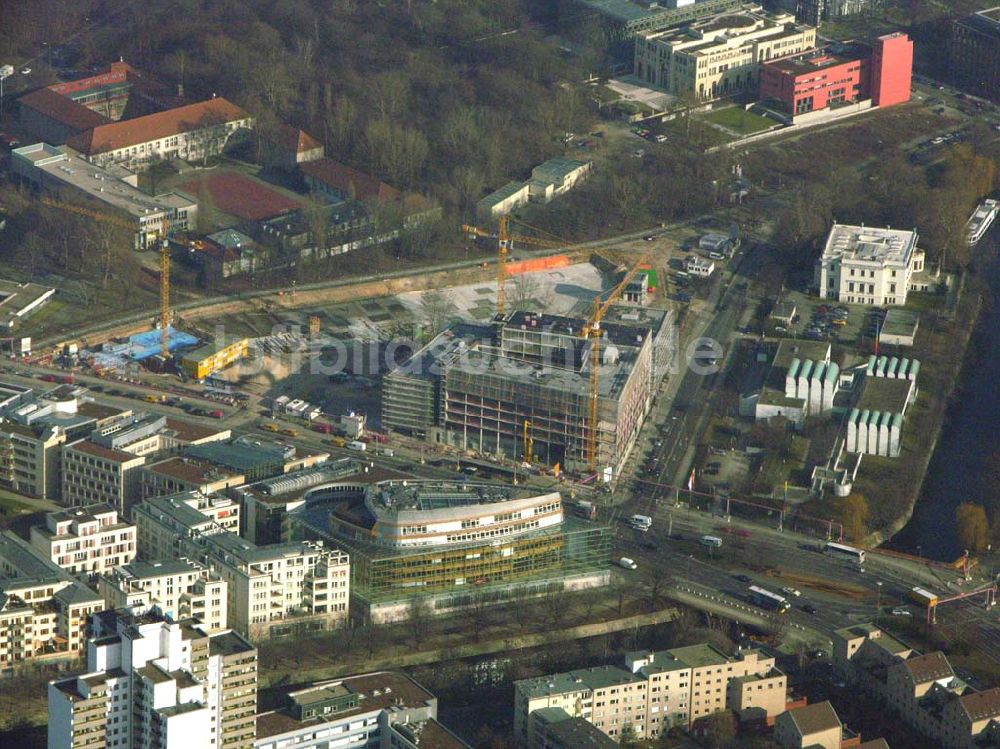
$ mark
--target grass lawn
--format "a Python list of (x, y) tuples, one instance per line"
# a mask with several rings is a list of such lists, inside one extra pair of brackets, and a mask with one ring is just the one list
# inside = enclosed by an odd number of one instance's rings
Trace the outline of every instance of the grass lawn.
[(733, 106), (714, 111), (704, 116), (708, 121), (735, 131), (741, 134), (746, 135), (762, 131), (770, 128), (778, 123), (768, 118), (757, 115), (741, 108)]
[(12, 520), (20, 515), (35, 512), (34, 508), (27, 504), (21, 501), (17, 495), (0, 489), (0, 526), (7, 526)]

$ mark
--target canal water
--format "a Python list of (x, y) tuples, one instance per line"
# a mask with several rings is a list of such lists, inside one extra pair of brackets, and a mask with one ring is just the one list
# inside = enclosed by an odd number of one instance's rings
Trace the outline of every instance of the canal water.
[(994, 310), (986, 309), (981, 315), (970, 344), (954, 398), (911, 521), (890, 543), (891, 547), (946, 561), (955, 560), (964, 551), (957, 537), (955, 510), (963, 501), (982, 502), (984, 490), (981, 480), (987, 461), (1000, 452), (1000, 268), (998, 230), (994, 226), (977, 248), (981, 271), (997, 303)]

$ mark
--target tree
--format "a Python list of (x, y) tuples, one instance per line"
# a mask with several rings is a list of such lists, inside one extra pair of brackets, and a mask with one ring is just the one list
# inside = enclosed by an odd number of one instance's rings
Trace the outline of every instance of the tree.
[(428, 602), (424, 599), (419, 597), (411, 600), (407, 612), (406, 626), (411, 636), (414, 646), (418, 647), (424, 643), (429, 633), (431, 613)]
[(571, 603), (569, 595), (565, 589), (559, 587), (551, 590), (547, 593), (544, 599), (544, 606), (551, 622), (558, 628), (564, 625), (570, 609)]
[(769, 643), (776, 647), (781, 644), (788, 629), (788, 621), (787, 614), (779, 610), (772, 610), (767, 615), (765, 619), (765, 635)]
[(479, 642), (482, 633), (485, 628), (489, 626), (491, 618), (491, 605), (483, 595), (479, 594), (474, 594), (466, 610), (467, 614), (467, 619), (473, 635), (474, 641)]
[(863, 539), (867, 534), (867, 522), (870, 516), (870, 512), (867, 500), (863, 495), (855, 493), (847, 497), (840, 506), (840, 516), (845, 536), (849, 540), (857, 542)]
[(971, 552), (981, 552), (985, 550), (989, 542), (989, 525), (985, 510), (981, 505), (968, 502), (964, 502), (956, 508), (955, 514), (959, 538), (964, 547)]
[(627, 723), (622, 727), (619, 739), (619, 746), (623, 749), (638, 749), (641, 745), (641, 741), (633, 724)]
[(720, 749), (728, 745), (736, 739), (736, 720), (732, 712), (727, 710), (714, 713), (705, 718), (702, 724), (705, 734), (707, 746), (711, 749)]
[(457, 314), (457, 307), (450, 293), (446, 290), (432, 291), (425, 293), (421, 301), (423, 317), (427, 326), (427, 337), (433, 337), (449, 326)]
[(670, 587), (672, 581), (669, 571), (647, 571), (643, 581), (648, 597), (651, 611), (658, 610), (664, 600), (667, 589)]

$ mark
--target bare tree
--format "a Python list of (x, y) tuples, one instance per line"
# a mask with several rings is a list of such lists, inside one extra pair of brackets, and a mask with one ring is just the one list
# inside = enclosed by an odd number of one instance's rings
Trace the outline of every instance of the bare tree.
[(562, 588), (554, 588), (547, 593), (544, 599), (544, 605), (551, 622), (557, 627), (561, 627), (565, 624), (571, 605), (571, 601), (566, 590)]
[(538, 301), (538, 297), (541, 291), (541, 284), (533, 274), (522, 273), (513, 277), (509, 286), (509, 298), (514, 309), (529, 311), (528, 306), (534, 308)]
[(466, 609), (467, 616), (467, 620), (472, 631), (474, 640), (478, 642), (483, 631), (490, 625), (491, 619), (491, 605), (482, 594), (474, 594), (469, 605)]
[(783, 612), (776, 610), (768, 613), (765, 619), (765, 629), (764, 633), (769, 643), (774, 646), (780, 645), (786, 635), (788, 627), (788, 622), (787, 615)]
[(426, 292), (421, 301), (422, 315), (427, 327), (428, 336), (433, 337), (450, 325), (457, 315), (457, 308), (451, 294), (446, 290)]
[(415, 647), (419, 647), (426, 641), (430, 628), (431, 611), (428, 602), (422, 598), (413, 598), (408, 607), (407, 614), (406, 625)]

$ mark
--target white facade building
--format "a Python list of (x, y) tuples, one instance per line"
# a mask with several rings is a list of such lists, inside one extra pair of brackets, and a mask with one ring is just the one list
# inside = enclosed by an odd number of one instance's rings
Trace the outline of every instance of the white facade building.
[(160, 562), (135, 562), (119, 567), (98, 579), (98, 588), (107, 609), (148, 609), (154, 606), (171, 620), (193, 618), (202, 623), (202, 628), (211, 633), (227, 629), (227, 608), (228, 584), (205, 566), (188, 559), (182, 558)]
[(251, 749), (254, 743), (257, 684), (257, 650), (233, 631), (207, 635), (194, 620), (171, 622), (155, 611), (145, 613), (109, 612), (95, 619), (95, 636), (88, 642), (87, 673), (48, 683), (49, 714), (47, 749)]
[(820, 297), (834, 299), (844, 303), (882, 306), (887, 305), (905, 305), (912, 275), (924, 271), (924, 251), (917, 249), (918, 233), (914, 231), (834, 224), (827, 239), (822, 256), (817, 262), (814, 281)]
[(715, 270), (715, 264), (712, 260), (692, 255), (687, 257), (685, 261), (685, 269), (691, 276), (706, 277), (710, 277)]
[(468, 745), (437, 722), (437, 698), (405, 674), (394, 672), (379, 672), (317, 685), (288, 694), (287, 703), (282, 709), (262, 713), (257, 716), (257, 736), (254, 749), (317, 749), (377, 747), (391, 749), (419, 749), (426, 746), (435, 749), (468, 749)]
[(117, 566), (126, 564), (136, 557), (136, 526), (119, 520), (117, 511), (107, 504), (96, 504), (47, 514), (45, 526), (32, 526), (30, 533), (30, 543), (56, 564), (72, 574), (102, 574)]
[(193, 491), (176, 495), (149, 499), (136, 507), (134, 515), (138, 530), (140, 558), (151, 561), (173, 559), (179, 556), (197, 560), (212, 569), (227, 585), (227, 611), (229, 625), (253, 639), (290, 634), (293, 627), (312, 629), (332, 628), (347, 620), (350, 586), (350, 557), (341, 550), (325, 548), (322, 543), (306, 541), (259, 546), (238, 536), (238, 504), (227, 498), (216, 495), (207, 497)]

